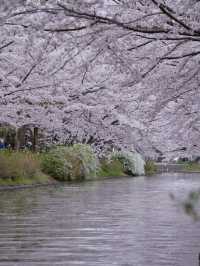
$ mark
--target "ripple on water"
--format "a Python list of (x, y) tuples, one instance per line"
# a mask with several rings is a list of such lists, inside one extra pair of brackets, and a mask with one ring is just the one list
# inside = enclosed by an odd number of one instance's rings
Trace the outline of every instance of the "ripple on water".
[(0, 266), (33, 266), (61, 265), (108, 266), (116, 265), (125, 266), (180, 266), (197, 265), (197, 258), (200, 251), (200, 225), (185, 215), (183, 211), (178, 204), (170, 199), (169, 193), (174, 193), (180, 200), (193, 188), (200, 187), (200, 176), (196, 175), (175, 174), (175, 175), (168, 174), (149, 178), (126, 178), (84, 183), (62, 187), (47, 187), (6, 192), (0, 191)]

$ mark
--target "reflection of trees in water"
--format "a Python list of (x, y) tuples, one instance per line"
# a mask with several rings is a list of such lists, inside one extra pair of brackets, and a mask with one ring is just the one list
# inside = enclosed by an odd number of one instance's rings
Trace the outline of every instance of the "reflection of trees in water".
[[(4, 191), (0, 191), (0, 213), (6, 213), (7, 215), (26, 216), (30, 214), (35, 214), (40, 215), (40, 210), (42, 209), (41, 207), (44, 202), (49, 202), (48, 198), (52, 198), (59, 189), (60, 192), (60, 189), (56, 188), (56, 190), (54, 186), (47, 186), (43, 187), (37, 187), (22, 189), (15, 189)], [(44, 207), (43, 214), (45, 209)], [(43, 203), (43, 199), (44, 197), (44, 201)]]
[[(1, 192), (0, 201), (0, 212), (3, 213), (19, 216), (17, 215), (23, 215), (31, 213), (38, 205), (39, 203), (38, 194), (33, 191), (34, 190), (26, 189), (22, 189), (24, 190), (8, 191)], [(31, 192), (31, 197), (30, 195)]]
[[(9, 261), (15, 260), (20, 253), (24, 253), (25, 249), (27, 254), (36, 251), (49, 241), (48, 238), (44, 238), (44, 227), (48, 228), (47, 234), (51, 236), (51, 227), (49, 230), (49, 223), (52, 219), (52, 214), (54, 217), (54, 213), (50, 212), (49, 209), (52, 206), (51, 199), (56, 199), (62, 192), (63, 188), (58, 186), (59, 187), (50, 187), (37, 187), (18, 190), (6, 191), (1, 191), (0, 194), (0, 230), (2, 238), (5, 239), (2, 250), (0, 246), (1, 259), (4, 255), (7, 257), (9, 253)], [(10, 248), (14, 249), (18, 252), (15, 254), (9, 252)], [(49, 208), (46, 206), (49, 205)], [(1, 246), (1, 240), (0, 243)]]
[[(2, 236), (5, 240), (4, 249), (0, 249), (2, 256), (9, 254), (9, 247), (13, 248), (17, 250), (17, 254), (23, 253), (25, 248), (26, 251), (31, 253), (33, 249), (37, 249), (41, 247), (45, 239), (41, 236), (43, 228), (39, 226), (32, 226), (38, 223), (41, 223), (43, 215), (45, 216), (45, 208), (41, 208), (43, 200), (43, 193), (45, 190), (45, 198), (49, 199), (48, 194), (49, 189), (39, 188), (34, 188), (30, 189), (26, 189), (7, 191), (2, 191), (0, 195), (0, 211), (1, 215), (0, 220), (0, 231), (2, 232)], [(11, 253), (9, 259), (12, 260), (12, 255)], [(9, 236), (9, 240), (7, 243), (7, 236)]]

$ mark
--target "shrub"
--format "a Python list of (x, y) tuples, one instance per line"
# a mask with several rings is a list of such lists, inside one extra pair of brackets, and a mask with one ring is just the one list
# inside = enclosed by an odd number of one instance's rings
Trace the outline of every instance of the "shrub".
[(69, 171), (71, 167), (71, 166), (65, 159), (65, 154), (63, 149), (55, 148), (54, 148), (47, 153), (41, 156), (41, 163), (42, 169), (44, 173), (48, 174), (54, 178), (59, 180), (60, 181), (67, 181), (69, 176)]
[(107, 159), (102, 159), (100, 163), (100, 167), (98, 173), (96, 174), (100, 177), (116, 177), (123, 176), (125, 175), (123, 165), (117, 158), (113, 158), (109, 160)]
[(126, 174), (136, 176), (145, 174), (144, 167), (145, 163), (140, 154), (136, 152), (131, 152), (123, 151), (121, 152), (116, 152), (112, 154), (112, 157), (118, 159), (123, 165), (124, 171)]
[(154, 161), (151, 160), (147, 160), (145, 164), (145, 174), (148, 175), (152, 175), (156, 173), (157, 171), (157, 167), (154, 162)]
[(71, 163), (72, 167), (70, 173), (70, 178), (71, 180), (76, 179), (90, 179), (96, 177), (96, 175), (99, 164), (98, 160), (91, 147), (91, 146), (84, 144), (73, 144), (75, 145), (69, 147), (68, 149), (68, 153), (66, 155), (69, 162)]
[(75, 145), (67, 147), (62, 146), (58, 146), (50, 151), (49, 153), (43, 156), (42, 163), (42, 168), (44, 172), (61, 181), (65, 181), (80, 180), (94, 178), (96, 174), (98, 166), (98, 161), (91, 147), (87, 145), (79, 144), (75, 144)]

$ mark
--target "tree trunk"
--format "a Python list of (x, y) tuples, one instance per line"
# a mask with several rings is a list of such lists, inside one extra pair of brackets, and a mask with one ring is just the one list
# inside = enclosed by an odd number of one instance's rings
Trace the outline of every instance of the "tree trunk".
[(34, 127), (33, 142), (33, 151), (36, 151), (38, 146), (38, 128), (36, 127)]

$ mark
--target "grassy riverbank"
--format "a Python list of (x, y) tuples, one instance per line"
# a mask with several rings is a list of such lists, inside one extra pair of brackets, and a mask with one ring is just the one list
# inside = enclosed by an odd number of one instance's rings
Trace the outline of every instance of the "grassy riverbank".
[(0, 152), (0, 184), (1, 186), (6, 185), (4, 186), (13, 185), (23, 185), (42, 184), (46, 184), (52, 182), (52, 178), (44, 173), (41, 169), (41, 160), (40, 155), (29, 152), (23, 152), (9, 151), (5, 150)]
[(77, 144), (69, 147), (59, 146), (52, 148), (49, 152), (43, 153), (33, 153), (29, 151), (18, 151), (0, 150), (0, 186), (12, 186), (25, 185), (46, 184), (50, 184), (55, 182), (72, 181), (80, 181), (98, 179), (109, 177), (117, 177), (131, 175), (129, 176), (144, 175), (144, 162), (139, 154), (126, 153), (128, 152), (111, 154), (107, 158), (98, 159), (89, 145)]
[(183, 171), (192, 172), (200, 172), (200, 164), (195, 162), (186, 162), (188, 163), (184, 163), (183, 166)]
[(150, 160), (147, 160), (145, 164), (145, 174), (149, 176), (152, 175), (156, 174), (158, 170), (156, 165), (154, 161)]

